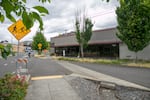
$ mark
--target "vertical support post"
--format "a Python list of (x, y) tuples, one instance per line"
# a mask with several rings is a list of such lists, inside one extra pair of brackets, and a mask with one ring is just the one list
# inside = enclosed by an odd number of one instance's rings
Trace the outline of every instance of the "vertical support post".
[(18, 39), (17, 51), (16, 64), (16, 71), (17, 73), (15, 74), (18, 74), (17, 70), (18, 72), (18, 65), (19, 53), (19, 41)]
[(18, 43), (17, 52), (17, 58), (19, 58), (19, 41), (18, 39)]

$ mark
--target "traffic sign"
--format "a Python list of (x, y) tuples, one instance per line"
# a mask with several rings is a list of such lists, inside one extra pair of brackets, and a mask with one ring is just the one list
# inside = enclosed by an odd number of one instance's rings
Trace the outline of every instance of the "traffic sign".
[(41, 50), (42, 45), (40, 42), (38, 45), (39, 50), (40, 48)]
[(8, 27), (8, 29), (18, 41), (19, 40), (21, 39), (30, 32), (30, 30), (26, 28), (27, 27), (23, 24), (22, 20), (18, 20), (17, 22)]

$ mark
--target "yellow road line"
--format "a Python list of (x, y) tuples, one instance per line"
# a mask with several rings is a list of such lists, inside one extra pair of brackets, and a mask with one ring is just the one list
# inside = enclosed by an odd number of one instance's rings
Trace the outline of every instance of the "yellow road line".
[(36, 80), (49, 79), (54, 79), (59, 78), (63, 78), (63, 76), (61, 75), (56, 75), (52, 76), (42, 76), (36, 77), (32, 77), (31, 80)]

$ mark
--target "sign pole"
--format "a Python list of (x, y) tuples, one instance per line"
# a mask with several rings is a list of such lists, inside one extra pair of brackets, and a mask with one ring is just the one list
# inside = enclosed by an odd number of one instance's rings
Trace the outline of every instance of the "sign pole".
[(18, 39), (18, 44), (17, 51), (17, 55), (19, 58), (19, 41)]
[[(17, 22), (8, 27), (9, 32), (11, 32), (14, 37), (18, 40), (17, 53), (16, 59), (17, 57), (16, 66), (16, 71), (18, 68), (19, 54), (19, 41), (20, 43), (19, 39), (20, 40), (32, 30), (27, 29), (25, 25), (23, 24), (22, 20), (18, 20)], [(27, 68), (27, 65), (26, 66)]]
[(41, 56), (41, 52), (42, 44), (41, 43), (38, 44), (39, 53)]

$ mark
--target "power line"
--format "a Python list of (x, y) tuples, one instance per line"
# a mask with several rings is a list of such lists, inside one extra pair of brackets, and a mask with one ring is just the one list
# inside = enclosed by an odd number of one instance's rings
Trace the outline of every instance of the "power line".
[(108, 14), (113, 13), (115, 11), (111, 11), (109, 12), (108, 12), (96, 15), (91, 17), (92, 18), (105, 15)]
[[(103, 12), (102, 14), (102, 12), (96, 15), (90, 17), (93, 18), (105, 15), (115, 12), (111, 10), (107, 12)], [(65, 23), (67, 24), (62, 24), (61, 27), (62, 29), (62, 27), (66, 27), (66, 25), (70, 26), (71, 25), (73, 24), (69, 24)], [(60, 29), (60, 28), (56, 28), (61, 26), (56, 26), (51, 28), (55, 28)], [(45, 32), (48, 33), (50, 32)]]

